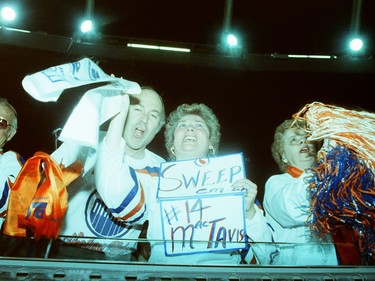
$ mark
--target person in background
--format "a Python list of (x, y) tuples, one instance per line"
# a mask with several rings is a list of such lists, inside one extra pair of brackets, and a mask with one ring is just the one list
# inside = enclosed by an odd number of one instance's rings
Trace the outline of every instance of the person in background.
[[(185, 255), (169, 257), (165, 255), (162, 237), (161, 223), (159, 202), (156, 195), (158, 186), (156, 181), (153, 188), (144, 189), (141, 179), (137, 180), (129, 167), (122, 162), (117, 160), (115, 154), (111, 156), (103, 150), (99, 155), (96, 168), (96, 180), (97, 188), (103, 199), (117, 218), (121, 220), (125, 220), (132, 224), (139, 223), (148, 220), (149, 224), (147, 236), (151, 244), (151, 255), (149, 259), (149, 263), (190, 264), (239, 264), (244, 261), (249, 262), (254, 258), (251, 250), (246, 257), (241, 256), (241, 252), (221, 252), (189, 255), (188, 259)], [(220, 125), (215, 115), (210, 108), (203, 104), (183, 104), (169, 115), (165, 133), (167, 150), (173, 160), (183, 160), (210, 157), (217, 155), (220, 139)], [(233, 183), (232, 187), (244, 188), (248, 191), (245, 200), (247, 225), (249, 234), (253, 234), (258, 241), (271, 240), (264, 237), (265, 233), (271, 236), (269, 228), (265, 221), (261, 211), (254, 203), (257, 192), (257, 186), (247, 178)], [(110, 143), (106, 141), (107, 147)]]
[(15, 109), (6, 98), (0, 96), (0, 229), (3, 229), (0, 233), (0, 256), (17, 257), (44, 257), (45, 244), (39, 246), (33, 239), (28, 238), (8, 236), (3, 233), (5, 219), (7, 213), (11, 189), (9, 185), (14, 183), (26, 160), (16, 152), (9, 150), (5, 152), (4, 147), (15, 135), (18, 127), (17, 113)]
[[(129, 198), (123, 197), (122, 182), (123, 178), (121, 173), (129, 173), (131, 178), (139, 180), (145, 190), (145, 196), (149, 195), (148, 189), (157, 188), (157, 175), (155, 171), (164, 160), (159, 156), (147, 149), (149, 144), (164, 125), (165, 119), (164, 105), (161, 97), (152, 87), (142, 87), (141, 93), (136, 95), (123, 95), (120, 112), (110, 120), (109, 126), (100, 147), (101, 154), (111, 159), (105, 167), (99, 166), (76, 181), (73, 187), (69, 186), (69, 205), (60, 234), (60, 242), (54, 243), (49, 256), (53, 258), (77, 258), (101, 260), (133, 260), (137, 245), (136, 240), (142, 231), (142, 224), (136, 225), (127, 224), (113, 216), (115, 212), (111, 209), (113, 205), (120, 208), (115, 210), (120, 214), (124, 213), (123, 209), (127, 210)], [(103, 177), (110, 187), (109, 193), (113, 201), (106, 200), (109, 195), (102, 192), (98, 192), (95, 187), (94, 176), (98, 174)], [(53, 154), (57, 159), (62, 157)], [(127, 167), (125, 172), (122, 167)]]
[(284, 265), (338, 265), (335, 248), (329, 236), (326, 241), (313, 237), (307, 222), (310, 214), (308, 193), (306, 179), (311, 176), (308, 169), (314, 166), (316, 160), (318, 145), (307, 141), (307, 135), (304, 122), (292, 119), (288, 119), (283, 122), (276, 128), (274, 136), (274, 141), (271, 147), (272, 154), (274, 159), (283, 173), (271, 176), (266, 182), (263, 206), (265, 210), (267, 220), (270, 222), (275, 231), (276, 243), (281, 242), (278, 246), (280, 250), (280, 254), (276, 257), (273, 264)]
[(21, 169), (24, 162), (23, 158), (17, 153), (13, 151), (4, 151), (4, 146), (13, 138), (17, 131), (17, 113), (14, 107), (10, 104), (6, 98), (0, 97), (0, 229), (5, 219), (6, 211), (8, 206), (8, 202), (10, 191), (9, 184), (14, 182), (17, 176)]

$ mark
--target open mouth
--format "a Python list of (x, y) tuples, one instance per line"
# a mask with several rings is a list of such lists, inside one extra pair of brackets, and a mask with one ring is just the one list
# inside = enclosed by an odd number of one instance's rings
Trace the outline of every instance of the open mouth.
[(135, 130), (134, 135), (138, 138), (142, 138), (144, 136), (145, 132), (146, 131), (140, 128), (138, 126)]
[(307, 147), (303, 147), (300, 151), (300, 153), (309, 153), (309, 148)]
[(192, 136), (188, 136), (184, 138), (183, 141), (185, 143), (190, 143), (197, 142), (197, 138)]

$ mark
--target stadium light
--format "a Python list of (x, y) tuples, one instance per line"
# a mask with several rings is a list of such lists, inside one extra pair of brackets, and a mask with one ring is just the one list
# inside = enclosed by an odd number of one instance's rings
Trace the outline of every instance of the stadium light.
[(351, 40), (349, 44), (350, 49), (355, 52), (358, 52), (362, 50), (363, 46), (364, 45), (362, 40), (359, 38), (355, 38)]
[(84, 33), (85, 33), (89, 32), (93, 30), (93, 22), (91, 20), (87, 19), (85, 20), (81, 23), (80, 30)]
[(16, 16), (16, 12), (15, 11), (12, 7), (6, 6), (1, 9), (1, 16), (2, 20), (9, 22), (15, 20)]
[(231, 47), (233, 47), (237, 46), (238, 42), (237, 38), (234, 34), (230, 34), (228, 35), (227, 36), (227, 40), (226, 40), (228, 45)]
[(93, 31), (94, 29), (94, 24), (92, 20), (94, 17), (94, 11), (95, 1), (93, 0), (86, 0), (85, 15), (85, 20), (83, 20), (81, 24), (80, 29), (82, 33), (89, 33)]

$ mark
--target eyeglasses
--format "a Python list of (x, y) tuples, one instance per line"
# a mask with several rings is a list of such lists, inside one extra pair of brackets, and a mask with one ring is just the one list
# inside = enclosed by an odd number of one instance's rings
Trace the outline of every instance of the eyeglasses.
[(14, 129), (16, 128), (12, 125), (6, 120), (1, 117), (0, 118), (0, 128), (1, 130), (5, 130), (8, 126), (15, 128)]

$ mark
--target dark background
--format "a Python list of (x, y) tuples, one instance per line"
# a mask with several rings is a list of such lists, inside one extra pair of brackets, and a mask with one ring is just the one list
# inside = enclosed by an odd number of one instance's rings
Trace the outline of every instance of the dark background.
[[(316, 101), (375, 112), (374, 92), (375, 70), (373, 59), (374, 23), (371, 17), (375, 11), (375, 1), (363, 1), (360, 30), (366, 35), (368, 46), (360, 57), (353, 57), (345, 47), (346, 37), (350, 29), (353, 1), (249, 1), (233, 1), (232, 27), (243, 34), (241, 56), (236, 58), (225, 52), (220, 53), (220, 33), (223, 27), (224, 1), (95, 1), (94, 13), (98, 21), (97, 31), (87, 44), (72, 44), (78, 48), (65, 48), (63, 43), (66, 38), (71, 40), (80, 15), (84, 14), (86, 1), (34, 1), (24, 1), (23, 21), (19, 20), (14, 27), (33, 31), (28, 37), (9, 37), (4, 30), (0, 30), (0, 95), (6, 97), (16, 108), (19, 114), (19, 129), (17, 135), (5, 148), (17, 151), (26, 158), (41, 150), (50, 153), (55, 149), (54, 130), (62, 126), (83, 93), (75, 91), (62, 95), (56, 103), (43, 103), (35, 100), (23, 90), (21, 83), (24, 76), (52, 66), (74, 61), (86, 56), (98, 62), (104, 72), (154, 87), (163, 95), (167, 113), (183, 103), (204, 103), (211, 107), (217, 115), (222, 126), (221, 154), (237, 152), (244, 152), (248, 177), (258, 184), (261, 198), (266, 179), (279, 171), (271, 156), (270, 147), (276, 126), (308, 103)], [(181, 60), (179, 56), (149, 52), (135, 53), (125, 50), (119, 53), (119, 44), (130, 39), (134, 41), (148, 39), (184, 43), (196, 49), (208, 50)], [(308, 60), (298, 61), (286, 60), (278, 61), (269, 59), (270, 55), (275, 54), (312, 54), (335, 55), (337, 59), (322, 63)], [(163, 134), (159, 134), (150, 148), (162, 156), (166, 157)]]

